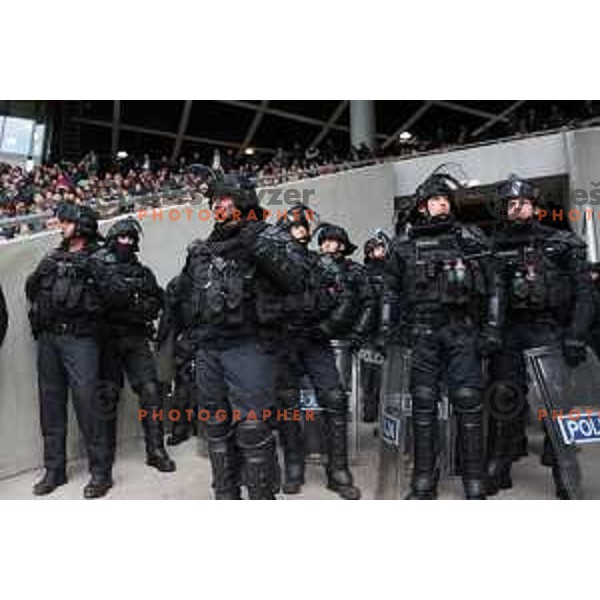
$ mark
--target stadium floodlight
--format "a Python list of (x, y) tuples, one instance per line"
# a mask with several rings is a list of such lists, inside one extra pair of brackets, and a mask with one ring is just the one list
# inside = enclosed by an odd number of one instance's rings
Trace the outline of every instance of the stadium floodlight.
[(247, 147), (244, 151), (245, 154), (248, 155), (254, 155), (255, 151), (256, 150), (252, 147)]
[(399, 138), (402, 142), (406, 142), (413, 138), (413, 134), (408, 131), (404, 131), (399, 134)]
[(119, 159), (124, 159), (128, 157), (128, 153), (125, 151), (119, 151), (116, 156), (118, 160)]

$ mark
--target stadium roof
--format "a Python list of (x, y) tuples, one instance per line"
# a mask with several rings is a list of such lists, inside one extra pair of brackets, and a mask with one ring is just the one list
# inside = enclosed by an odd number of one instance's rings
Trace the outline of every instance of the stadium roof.
[[(135, 151), (146, 148), (173, 156), (181, 152), (188, 154), (206, 147), (230, 148), (238, 152), (250, 147), (270, 153), (280, 147), (290, 148), (297, 142), (303, 147), (316, 146), (329, 140), (338, 148), (345, 149), (349, 147), (349, 100), (296, 101), (288, 100), (157, 101), (153, 100), (125, 100), (121, 101), (82, 101), (80, 113), (74, 119), (82, 125), (83, 146), (107, 152), (114, 143), (116, 129), (119, 149)], [(514, 125), (517, 113), (523, 115), (533, 107), (538, 117), (548, 115), (554, 103), (567, 118), (577, 118), (583, 110), (584, 101), (561, 101), (553, 102), (500, 100), (486, 101), (458, 100), (452, 101), (401, 100), (403, 101), (375, 101), (377, 136), (378, 146), (388, 147), (405, 129), (421, 140), (444, 136), (448, 142), (454, 142), (462, 129), (467, 141), (505, 136)]]

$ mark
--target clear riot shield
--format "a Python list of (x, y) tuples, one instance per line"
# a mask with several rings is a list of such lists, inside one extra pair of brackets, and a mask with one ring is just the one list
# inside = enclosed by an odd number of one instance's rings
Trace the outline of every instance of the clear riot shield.
[(588, 349), (588, 360), (573, 369), (566, 364), (558, 347), (546, 346), (524, 352), (531, 382), (530, 399), (535, 419), (541, 422), (548, 435), (556, 456), (557, 464), (562, 481), (571, 499), (600, 498), (600, 360)]
[[(342, 386), (348, 397), (349, 412), (348, 417), (348, 429), (349, 441), (348, 448), (350, 464), (356, 464), (359, 458), (360, 434), (359, 428), (361, 409), (361, 399), (359, 383), (360, 375), (359, 361), (355, 353), (353, 353), (348, 342), (344, 340), (335, 340), (331, 342)], [(303, 423), (306, 463), (322, 463), (322, 457), (326, 452), (326, 448), (323, 438), (323, 409), (319, 406), (314, 389), (307, 377), (303, 377), (301, 391), (301, 408), (303, 416)]]
[(356, 353), (353, 352), (348, 341), (344, 340), (332, 340), (331, 345), (333, 349), (337, 368), (339, 373), (342, 386), (348, 397), (349, 414), (348, 415), (348, 431), (349, 439), (348, 448), (349, 460), (352, 464), (356, 464), (360, 455), (359, 449), (360, 443), (360, 421), (362, 408), (361, 404), (360, 381), (360, 362)]
[[(410, 391), (411, 350), (400, 346), (389, 346), (383, 370), (381, 409), (381, 440), (377, 484), (375, 495), (376, 499), (394, 499), (403, 498), (409, 493), (413, 459), (412, 401)], [(457, 436), (455, 420), (446, 393), (442, 393), (438, 408), (438, 428), (436, 444), (437, 462), (436, 468), (439, 478), (459, 475), (459, 467), (457, 460)]]
[(412, 465), (412, 429), (410, 425), (411, 401), (409, 392), (410, 350), (397, 345), (388, 346), (386, 361), (383, 368), (380, 405), (381, 439), (377, 484), (375, 495), (376, 499), (397, 499), (405, 496), (409, 490)]

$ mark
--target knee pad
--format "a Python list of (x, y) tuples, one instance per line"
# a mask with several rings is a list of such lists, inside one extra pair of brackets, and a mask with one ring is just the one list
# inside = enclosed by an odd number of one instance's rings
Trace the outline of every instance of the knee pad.
[(241, 450), (256, 448), (264, 445), (273, 440), (271, 428), (267, 423), (259, 420), (251, 420), (238, 423), (235, 429), (236, 441), (238, 446)]
[(461, 387), (449, 390), (449, 399), (452, 405), (458, 413), (477, 413), (481, 412), (481, 393), (478, 388), (470, 387)]
[(143, 409), (149, 407), (153, 408), (162, 406), (162, 401), (157, 382), (155, 381), (148, 381), (139, 386), (134, 391), (140, 396), (140, 404)]
[(437, 403), (439, 399), (439, 393), (437, 389), (433, 387), (423, 386), (416, 386), (411, 390), (413, 409), (413, 413), (416, 417), (417, 414), (430, 415), (437, 415)]

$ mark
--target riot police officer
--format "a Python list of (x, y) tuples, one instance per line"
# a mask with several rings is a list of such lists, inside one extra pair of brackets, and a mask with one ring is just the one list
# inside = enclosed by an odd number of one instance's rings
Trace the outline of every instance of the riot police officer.
[[(511, 419), (490, 417), (487, 472), (489, 494), (512, 487), (511, 467), (515, 454), (515, 444), (526, 449), (525, 420), (528, 410), (525, 398), (527, 393), (526, 370), (523, 352), (528, 349), (549, 345), (560, 345), (565, 361), (574, 367), (586, 358), (585, 337), (593, 319), (593, 300), (590, 274), (586, 260), (585, 244), (572, 232), (551, 228), (540, 223), (535, 214), (539, 193), (532, 183), (513, 175), (499, 187), (497, 198), (497, 213), (504, 219), (493, 234), (492, 242), (501, 293), (503, 348), (491, 363), (491, 377), (494, 387), (494, 401), (515, 409)], [(562, 481), (554, 453), (546, 436), (543, 462), (552, 468), (558, 498), (567, 498), (567, 492)]]
[(281, 325), (276, 321), (284, 294), (300, 290), (305, 272), (304, 260), (296, 250), (297, 245), (279, 228), (266, 223), (254, 187), (245, 181), (231, 179), (213, 183), (209, 191), (215, 224), (207, 240), (196, 240), (191, 246), (178, 284), (180, 297), (189, 300), (193, 308), (194, 332), (197, 341), (196, 378), (200, 409), (204, 416), (216, 499), (240, 499), (240, 484), (246, 487), (250, 499), (274, 499), (279, 486), (279, 472), (269, 415), (275, 415), (275, 387), (276, 365), (272, 334)]
[[(380, 309), (375, 314), (366, 345), (363, 350), (366, 350), (361, 358), (361, 384), (363, 399), (363, 412), (362, 417), (365, 422), (376, 422), (379, 409), (379, 402), (382, 373), (381, 368), (383, 357), (378, 337)], [(364, 245), (364, 261), (365, 273), (378, 307), (383, 295), (385, 263), (387, 248), (389, 241), (383, 232), (377, 232), (377, 234), (366, 241)]]
[(165, 307), (161, 315), (158, 328), (158, 343), (164, 347), (169, 337), (173, 338), (170, 346), (172, 353), (171, 359), (174, 364), (174, 400), (173, 407), (177, 412), (177, 418), (173, 421), (171, 433), (167, 440), (167, 445), (177, 445), (189, 439), (198, 426), (197, 415), (197, 401), (195, 387), (195, 362), (196, 344), (194, 339), (192, 326), (193, 322), (192, 312), (190, 303), (178, 295), (178, 277), (174, 277), (167, 285), (165, 297)]
[(407, 231), (393, 240), (386, 266), (386, 284), (381, 318), (384, 335), (389, 338), (400, 326), (404, 341), (412, 350), (410, 377), (414, 431), (414, 462), (409, 499), (435, 499), (437, 494), (436, 439), (437, 408), (443, 381), (447, 386), (449, 400), (457, 415), (460, 453), (464, 491), (467, 499), (484, 499), (481, 370), (479, 339), (480, 313), (484, 314), (486, 340), (498, 340), (495, 303), (491, 301), (492, 277), (486, 255), (489, 251), (486, 239), (479, 229), (459, 223), (452, 213), (454, 195), (459, 186), (457, 181), (442, 173), (435, 173), (417, 188), (415, 205)]
[(97, 247), (98, 227), (95, 213), (89, 207), (63, 203), (57, 212), (63, 238), (59, 247), (46, 255), (26, 281), (26, 296), (30, 304), (29, 316), (33, 334), (37, 341), (37, 361), (41, 427), (43, 440), (45, 475), (33, 486), (34, 495), (47, 495), (67, 482), (66, 471), (67, 400), (70, 389), (78, 423), (87, 452), (91, 479), (84, 489), (85, 498), (98, 488), (110, 484), (109, 463), (102, 437), (95, 396), (98, 371), (99, 348), (97, 340), (98, 324), (102, 311), (102, 278), (91, 257)]
[[(94, 259), (103, 267), (105, 292), (107, 303), (102, 333), (101, 373), (103, 400), (107, 403), (106, 438), (112, 463), (115, 459), (117, 431), (117, 405), (126, 374), (133, 390), (139, 396), (141, 421), (145, 437), (146, 463), (162, 472), (171, 472), (175, 470), (175, 464), (166, 453), (163, 437), (162, 399), (159, 392), (156, 360), (150, 341), (154, 334), (153, 320), (157, 319), (163, 304), (164, 294), (151, 270), (140, 262), (137, 256), (142, 228), (136, 219), (129, 217), (115, 223), (107, 232), (105, 246), (94, 254)], [(98, 496), (108, 490), (98, 489)]]
[(0, 348), (4, 341), (8, 325), (8, 314), (4, 295), (1, 285), (0, 288)]
[[(334, 302), (320, 321), (318, 329), (321, 337), (310, 349), (309, 373), (319, 404), (324, 410), (325, 437), (328, 457), (327, 472), (329, 488), (338, 492), (344, 499), (360, 499), (360, 491), (354, 484), (348, 464), (348, 395), (350, 387), (352, 352), (361, 346), (372, 327), (375, 316), (375, 300), (364, 273), (363, 266), (348, 258), (357, 248), (349, 239), (347, 232), (342, 227), (332, 224), (321, 224), (316, 238), (320, 249), (319, 266), (321, 271), (319, 285), (324, 291), (332, 294)], [(338, 353), (338, 368), (335, 360), (334, 347)]]
[[(317, 291), (316, 276), (318, 271), (317, 256), (308, 249), (311, 238), (311, 227), (315, 219), (315, 212), (302, 204), (292, 206), (278, 221), (278, 225), (292, 237), (299, 245), (297, 251), (301, 253), (307, 265), (306, 278), (301, 292), (286, 295), (282, 307), (281, 321), (283, 326), (279, 333), (279, 342), (277, 346), (277, 367), (276, 394), (277, 406), (284, 410), (295, 411), (300, 410), (300, 388), (304, 370), (301, 363), (301, 348), (298, 344), (299, 336), (305, 335), (306, 317), (308, 313), (314, 318)], [(299, 494), (304, 483), (305, 465), (305, 449), (302, 423), (288, 418), (277, 423), (284, 461), (284, 479), (282, 489), (285, 494)]]

